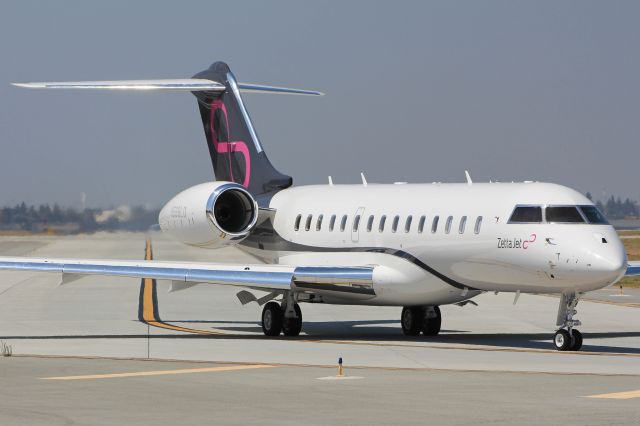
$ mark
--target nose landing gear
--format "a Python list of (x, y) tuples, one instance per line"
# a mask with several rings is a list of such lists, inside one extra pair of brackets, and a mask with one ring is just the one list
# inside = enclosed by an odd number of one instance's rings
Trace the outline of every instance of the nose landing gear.
[(557, 325), (561, 327), (555, 334), (553, 341), (556, 349), (560, 351), (577, 351), (581, 348), (583, 340), (582, 333), (573, 327), (581, 326), (581, 321), (573, 319), (573, 315), (577, 314), (576, 307), (580, 297), (575, 293), (562, 294), (560, 301), (557, 319)]

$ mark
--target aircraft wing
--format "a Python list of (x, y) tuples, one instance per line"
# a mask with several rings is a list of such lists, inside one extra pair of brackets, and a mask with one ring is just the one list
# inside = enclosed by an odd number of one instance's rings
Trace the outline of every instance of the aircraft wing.
[(640, 275), (640, 261), (630, 261), (632, 262), (628, 262), (628, 267), (626, 272), (625, 275), (628, 276)]
[(303, 290), (315, 293), (321, 293), (325, 291), (375, 295), (373, 288), (373, 271), (375, 266), (334, 267), (330, 266), (299, 266), (252, 264), (223, 264), (156, 261), (152, 260), (138, 261), (67, 259), (16, 257), (0, 257), (0, 270), (47, 272), (58, 273), (61, 277), (61, 285), (85, 276), (94, 275), (170, 280), (176, 283), (192, 283), (236, 286), (271, 291)]

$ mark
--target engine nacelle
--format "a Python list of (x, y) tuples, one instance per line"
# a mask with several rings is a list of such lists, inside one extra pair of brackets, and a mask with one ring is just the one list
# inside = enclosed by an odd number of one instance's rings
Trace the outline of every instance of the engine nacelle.
[(211, 182), (197, 185), (183, 191), (170, 200), (162, 209), (159, 216), (159, 223), (162, 230), (177, 240), (186, 244), (206, 248), (217, 248), (238, 243), (247, 237), (256, 224), (258, 217), (258, 206), (251, 194), (242, 186), (236, 183), (228, 182)]

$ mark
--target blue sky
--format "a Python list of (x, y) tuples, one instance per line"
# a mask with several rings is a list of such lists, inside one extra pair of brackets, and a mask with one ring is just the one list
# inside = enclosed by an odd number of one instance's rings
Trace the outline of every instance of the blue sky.
[(0, 18), (0, 183), (0, 204), (53, 202), (79, 206), (83, 191), (90, 206), (129, 204), (160, 205), (184, 188), (213, 178), (195, 99), (189, 94), (154, 94), (30, 91), (9, 86), (15, 81), (161, 78), (189, 77), (218, 60), (226, 60), (240, 81), (323, 90), (327, 95), (323, 99), (250, 94), (244, 98), (266, 151), (278, 169), (293, 176), (295, 184), (325, 183), (328, 174), (337, 182), (358, 182), (362, 170), (370, 182), (463, 181), (466, 168), (476, 181), (540, 180), (561, 183), (602, 198), (614, 193), (639, 199), (640, 109), (640, 3), (573, 1), (312, 2), (292, 1), (251, 2), (73, 1), (56, 2), (4, 1)]

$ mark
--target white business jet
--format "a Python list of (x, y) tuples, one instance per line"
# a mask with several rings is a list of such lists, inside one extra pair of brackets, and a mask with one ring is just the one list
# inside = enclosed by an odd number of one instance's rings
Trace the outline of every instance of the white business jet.
[[(514, 292), (516, 301), (521, 293), (548, 293), (561, 295), (554, 344), (559, 351), (579, 350), (582, 344), (575, 307), (583, 293), (609, 286), (626, 274), (640, 274), (640, 265), (629, 265), (623, 245), (611, 225), (587, 197), (569, 188), (551, 183), (473, 183), (467, 172), (467, 183), (395, 184), (369, 184), (363, 175), (361, 185), (317, 185), (292, 187), (292, 178), (277, 171), (270, 163), (254, 129), (240, 92), (263, 92), (306, 95), (323, 95), (319, 92), (237, 82), (226, 63), (218, 62), (190, 79), (29, 83), (15, 85), (26, 88), (187, 91), (193, 93), (197, 99), (216, 180), (188, 188), (169, 201), (158, 216), (161, 229), (179, 242), (209, 250), (233, 245), (265, 261), (261, 264), (236, 264), (24, 258), (0, 257), (0, 269), (55, 272), (61, 274), (63, 281), (91, 274), (171, 280), (173, 291), (199, 284), (229, 285), (246, 288), (237, 294), (243, 304), (254, 301), (263, 306), (262, 327), (266, 336), (298, 336), (302, 327), (301, 302), (355, 305), (402, 306), (401, 325), (404, 335), (437, 335), (441, 327), (440, 304), (463, 304), (483, 292)], [(265, 291), (257, 296), (250, 291)]]

